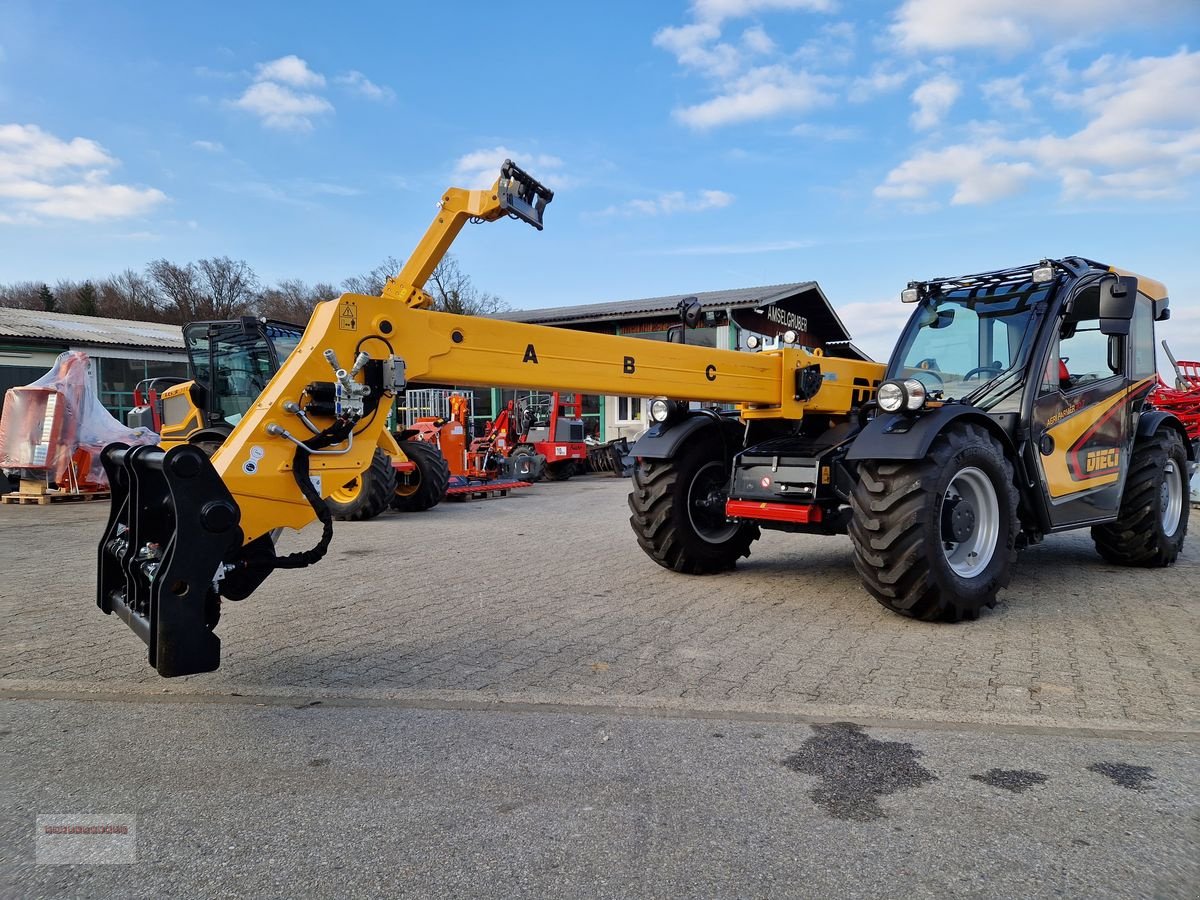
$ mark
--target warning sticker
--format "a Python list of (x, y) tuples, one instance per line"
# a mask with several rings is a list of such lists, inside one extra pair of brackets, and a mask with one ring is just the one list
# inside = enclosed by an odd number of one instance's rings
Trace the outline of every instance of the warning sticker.
[(340, 305), (339, 312), (339, 326), (341, 330), (353, 331), (357, 330), (357, 311), (356, 304), (352, 301), (347, 300)]

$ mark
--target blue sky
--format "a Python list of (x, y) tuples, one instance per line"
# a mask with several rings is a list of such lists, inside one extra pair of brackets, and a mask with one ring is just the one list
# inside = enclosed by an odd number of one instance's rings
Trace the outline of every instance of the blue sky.
[(340, 280), (414, 246), (446, 185), (482, 186), (508, 154), (557, 191), (542, 234), (512, 221), (467, 229), (453, 249), (478, 286), (524, 308), (814, 279), (820, 282), (862, 346), (884, 357), (906, 313), (897, 294), (908, 279), (954, 274), (1077, 253), (1153, 275), (1172, 289), (1174, 319), (1162, 330), (1181, 358), (1200, 358), (1200, 6), (1193, 0), (896, 0), (698, 0), (694, 2), (524, 3), (55, 3), (0, 0), (0, 281), (96, 277), (162, 257), (180, 261), (218, 254), (245, 258), (264, 279)]

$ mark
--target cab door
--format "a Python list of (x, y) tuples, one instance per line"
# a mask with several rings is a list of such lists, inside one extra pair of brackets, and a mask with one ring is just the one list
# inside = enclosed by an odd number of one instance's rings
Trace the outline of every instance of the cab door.
[(1094, 283), (1084, 287), (1072, 298), (1056, 338), (1050, 341), (1042, 369), (1041, 384), (1033, 406), (1031, 430), (1049, 520), (1054, 529), (1114, 518), (1119, 510), (1124, 468), (1131, 441), (1130, 404), (1128, 398), (1131, 386), (1125, 336), (1105, 334), (1101, 329), (1100, 305), (1101, 287)]

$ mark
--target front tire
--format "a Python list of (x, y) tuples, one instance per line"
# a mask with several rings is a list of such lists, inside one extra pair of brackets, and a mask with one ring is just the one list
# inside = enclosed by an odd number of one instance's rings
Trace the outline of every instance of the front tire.
[(717, 434), (698, 436), (684, 445), (673, 459), (642, 459), (633, 472), (633, 489), (629, 496), (630, 523), (643, 550), (658, 564), (674, 571), (689, 574), (710, 574), (733, 569), (738, 559), (749, 556), (751, 543), (761, 535), (758, 526), (750, 523), (731, 524), (724, 514), (731, 468)]
[(415, 471), (397, 476), (390, 499), (391, 508), (403, 512), (425, 511), (435, 506), (445, 497), (450, 477), (448, 462), (436, 446), (423, 440), (399, 441), (400, 450), (416, 465)]
[(1165, 567), (1173, 564), (1181, 551), (1186, 533), (1190, 508), (1187, 479), (1187, 454), (1180, 436), (1173, 430), (1164, 429), (1134, 446), (1118, 517), (1114, 523), (1092, 527), (1091, 533), (1098, 552), (1109, 563), (1138, 567)]
[(326, 501), (334, 518), (343, 521), (364, 521), (374, 518), (387, 509), (395, 485), (396, 473), (392, 466), (390, 457), (380, 449), (375, 448), (369, 468), (345, 484), (333, 490)]
[(999, 441), (979, 424), (954, 424), (936, 438), (925, 459), (910, 461), (865, 461), (860, 464), (858, 482), (852, 495), (853, 516), (849, 528), (854, 550), (854, 563), (867, 590), (884, 606), (903, 615), (927, 621), (954, 621), (977, 618), (982, 608), (995, 606), (997, 593), (1010, 582), (1019, 527), (1013, 469)]

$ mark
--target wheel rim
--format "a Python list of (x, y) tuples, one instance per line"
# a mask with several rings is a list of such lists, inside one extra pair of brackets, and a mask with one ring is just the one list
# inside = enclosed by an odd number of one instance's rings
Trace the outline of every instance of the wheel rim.
[(335, 489), (331, 492), (330, 497), (333, 501), (340, 504), (344, 504), (352, 502), (357, 498), (361, 490), (362, 484), (361, 476), (357, 476), (341, 487)]
[(725, 511), (727, 496), (727, 480), (724, 462), (714, 460), (703, 465), (696, 473), (689, 487), (687, 502), (689, 520), (695, 533), (706, 542), (717, 544), (730, 539), (737, 531), (739, 526), (728, 522)]
[(419, 468), (404, 474), (396, 480), (395, 495), (402, 497), (407, 497), (416, 493), (421, 483), (421, 474)]
[(1164, 477), (1160, 490), (1163, 530), (1166, 535), (1173, 536), (1179, 524), (1182, 512), (1184, 492), (1182, 474), (1174, 459), (1168, 459), (1164, 471)]
[(940, 538), (944, 556), (951, 569), (964, 579), (976, 577), (984, 571), (995, 554), (999, 536), (1000, 505), (994, 485), (985, 472), (975, 467), (967, 467), (957, 472), (948, 486), (942, 501)]

